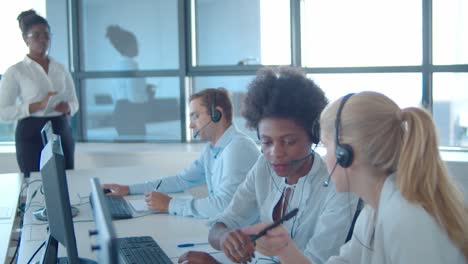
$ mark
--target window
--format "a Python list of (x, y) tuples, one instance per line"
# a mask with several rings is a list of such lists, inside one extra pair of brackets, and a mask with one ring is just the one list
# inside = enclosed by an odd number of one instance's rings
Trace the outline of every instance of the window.
[(410, 106), (420, 106), (422, 96), (421, 81), (421, 74), (417, 73), (399, 73), (365, 74), (355, 74), (311, 74), (307, 76), (312, 79), (324, 90), (326, 95), (330, 102), (331, 102), (348, 93), (354, 93), (364, 91), (374, 91), (382, 93), (386, 95), (396, 102), (402, 108)]
[(178, 69), (178, 36), (177, 1), (157, 0), (142, 0), (136, 1), (114, 0), (102, 0), (100, 1), (81, 1), (81, 31), (83, 35), (81, 39), (81, 48), (83, 52), (81, 67), (87, 71), (131, 71), (161, 69)]
[(438, 130), (439, 142), (442, 146), (464, 147), (468, 147), (468, 73), (434, 73), (433, 106), (433, 116)]
[(442, 65), (453, 64), (467, 64), (468, 62), (468, 9), (468, 2), (464, 0), (433, 0), (433, 50), (434, 54), (433, 59), (434, 64)]
[[(0, 22), (2, 25), (2, 41), (2, 49), (0, 49), (0, 57), (2, 58), (0, 61), (0, 86), (1, 84), (1, 76), (9, 67), (18, 62), (21, 61), (28, 52), (28, 49), (22, 38), (21, 31), (18, 24), (17, 17), (21, 12), (33, 8), (41, 15), (46, 16), (46, 11), (45, 0), (27, 0), (23, 1), (0, 1)], [(10, 142), (14, 141), (14, 137), (16, 122), (4, 122), (0, 121), (0, 142)]]
[[(170, 77), (162, 78), (121, 78), (87, 79), (84, 84), (86, 98), (84, 107), (82, 111), (86, 126), (86, 139), (93, 141), (140, 141), (163, 140), (181, 140), (180, 101), (180, 95), (178, 78)], [(140, 99), (143, 94), (145, 99)]]
[(301, 6), (302, 58), (304, 67), (340, 67), (381, 66), (416, 65), (422, 64), (422, 6), (421, 1), (413, 1), (397, 0), (391, 1), (357, 0), (353, 1), (341, 0), (305, 0)]
[(192, 55), (192, 66), (219, 65), (250, 65), (254, 64), (275, 65), (290, 64), (291, 45), (290, 36), (290, 0), (284, 0), (196, 0), (194, 9), (195, 33), (191, 38), (195, 48)]

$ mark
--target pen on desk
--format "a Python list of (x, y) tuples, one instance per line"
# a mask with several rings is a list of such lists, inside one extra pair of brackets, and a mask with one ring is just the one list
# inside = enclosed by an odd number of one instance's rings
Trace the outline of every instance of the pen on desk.
[(190, 243), (180, 244), (176, 246), (180, 248), (190, 247), (202, 245), (206, 245), (210, 244), (207, 242), (203, 242), (205, 243)]

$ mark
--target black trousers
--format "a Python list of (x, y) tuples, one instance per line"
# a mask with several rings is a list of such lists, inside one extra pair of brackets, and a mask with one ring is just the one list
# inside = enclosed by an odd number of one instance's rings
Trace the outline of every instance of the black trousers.
[(74, 156), (75, 144), (67, 114), (62, 116), (52, 117), (30, 117), (22, 119), (18, 121), (15, 134), (16, 152), (17, 161), (20, 169), (27, 178), (31, 172), (39, 171), (41, 150), (44, 147), (42, 141), (41, 134), (41, 130), (48, 121), (51, 121), (54, 134), (60, 135), (62, 147), (64, 154), (66, 169), (74, 169)]

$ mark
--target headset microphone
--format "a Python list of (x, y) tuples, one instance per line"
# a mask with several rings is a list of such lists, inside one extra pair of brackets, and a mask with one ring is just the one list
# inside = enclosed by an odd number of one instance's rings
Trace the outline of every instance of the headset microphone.
[(328, 179), (323, 182), (323, 187), (328, 187), (330, 182), (331, 177), (335, 170), (337, 166), (338, 162), (336, 162), (332, 169), (327, 178)]
[(294, 160), (289, 161), (288, 166), (290, 168), (294, 168), (300, 165), (300, 164), (311, 156), (313, 155), (314, 151), (311, 151), (309, 154), (304, 157), (300, 159)]
[(208, 122), (198, 130), (195, 132), (194, 137), (195, 139), (199, 136), (200, 132), (208, 126), (212, 121), (211, 119), (209, 122)]

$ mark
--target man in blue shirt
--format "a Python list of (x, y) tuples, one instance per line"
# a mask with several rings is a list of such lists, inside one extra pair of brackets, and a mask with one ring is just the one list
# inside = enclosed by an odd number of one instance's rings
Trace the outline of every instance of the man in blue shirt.
[[(232, 122), (233, 108), (227, 90), (223, 88), (216, 89), (206, 89), (198, 93), (193, 94), (190, 98), (190, 128), (195, 131), (194, 137), (210, 142), (204, 148), (200, 157), (188, 168), (178, 174), (148, 183), (134, 184), (129, 186), (114, 184), (106, 184), (102, 187), (113, 190), (112, 195), (144, 194), (148, 187), (153, 191), (146, 195), (147, 204), (151, 209), (176, 215), (189, 216), (204, 218), (214, 217), (223, 211), (229, 204), (239, 184), (243, 182), (248, 172), (257, 160), (260, 153), (254, 141), (238, 130)], [(208, 187), (208, 196), (200, 199), (188, 198), (170, 197), (167, 193), (183, 191), (204, 184)]]

